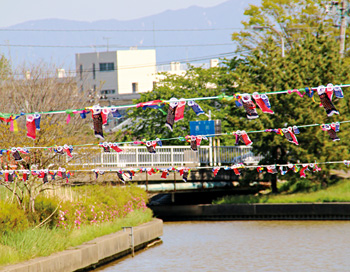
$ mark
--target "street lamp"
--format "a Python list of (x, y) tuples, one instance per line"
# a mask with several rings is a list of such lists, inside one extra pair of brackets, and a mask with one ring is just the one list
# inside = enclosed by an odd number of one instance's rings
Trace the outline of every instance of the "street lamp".
[(284, 39), (282, 34), (273, 27), (271, 26), (253, 26), (252, 29), (257, 30), (266, 29), (270, 29), (276, 33), (277, 33), (277, 34), (281, 39), (282, 55), (283, 58), (285, 56), (284, 51), (285, 51), (284, 46)]

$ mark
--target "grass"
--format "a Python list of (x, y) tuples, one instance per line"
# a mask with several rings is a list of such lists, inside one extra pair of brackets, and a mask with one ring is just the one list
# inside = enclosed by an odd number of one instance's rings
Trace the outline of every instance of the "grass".
[(214, 201), (213, 204), (224, 204), (247, 203), (313, 203), (320, 202), (318, 203), (327, 202), (350, 202), (350, 181), (345, 179), (340, 181), (336, 184), (329, 187), (325, 189), (312, 192), (307, 192), (288, 194), (283, 194), (271, 195), (273, 194), (255, 196), (249, 195), (231, 196), (227, 196)]
[[(42, 193), (45, 197), (59, 197), (59, 199), (66, 201), (66, 200), (73, 201), (77, 201), (79, 200), (79, 196), (72, 187), (57, 187), (59, 186), (54, 187), (53, 185), (49, 184), (48, 184), (43, 188), (52, 188), (52, 190), (48, 190)], [(0, 199), (5, 200), (11, 200), (15, 199), (15, 197), (12, 192), (5, 188), (4, 186), (0, 185)], [(11, 185), (14, 186), (14, 184)]]
[(0, 266), (17, 263), (37, 257), (43, 256), (47, 256), (55, 252), (61, 251), (71, 247), (77, 246), (101, 236), (116, 232), (122, 229), (123, 226), (136, 226), (149, 221), (152, 219), (152, 211), (148, 209), (146, 211), (136, 210), (128, 215), (124, 218), (115, 220), (116, 221), (102, 223), (98, 225), (83, 226), (79, 229), (76, 228), (68, 229), (57, 228), (51, 229), (45, 227), (32, 230), (30, 229), (23, 231), (10, 232), (0, 238)]

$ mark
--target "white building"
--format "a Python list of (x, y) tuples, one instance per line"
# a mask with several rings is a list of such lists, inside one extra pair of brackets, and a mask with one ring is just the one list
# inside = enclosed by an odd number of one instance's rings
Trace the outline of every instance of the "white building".
[[(157, 72), (164, 72), (181, 76), (185, 75), (189, 64), (182, 64), (178, 62), (172, 62), (167, 65), (156, 66), (156, 52), (154, 49), (144, 50), (133, 49), (135, 50), (123, 50), (102, 52), (84, 53), (80, 53), (76, 54), (76, 75), (78, 87), (95, 99), (109, 102), (114, 104), (118, 101), (112, 102), (114, 100), (124, 101), (140, 97), (139, 93), (152, 91), (155, 83), (158, 82), (166, 76), (164, 75), (158, 75)], [(199, 64), (199, 66), (204, 68), (217, 67), (219, 63), (218, 59), (212, 59), (209, 64)], [(62, 71), (57, 72), (62, 76)]]
[(91, 92), (95, 95), (109, 100), (120, 99), (123, 97), (136, 98), (138, 93), (152, 91), (156, 76), (156, 52), (154, 49), (146, 50), (122, 50), (105, 52), (83, 53), (76, 54), (76, 63), (77, 79), (78, 85), (82, 90)]

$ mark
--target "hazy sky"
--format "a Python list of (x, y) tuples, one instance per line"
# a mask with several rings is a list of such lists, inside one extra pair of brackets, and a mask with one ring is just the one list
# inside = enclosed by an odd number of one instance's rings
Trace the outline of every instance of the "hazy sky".
[(185, 8), (194, 5), (205, 7), (215, 6), (228, 0), (58, 0), (54, 1), (50, 0), (6, 0), (1, 3), (2, 13), (0, 17), (0, 27), (6, 27), (27, 21), (34, 20), (51, 18), (66, 19), (82, 21), (92, 21), (109, 19), (126, 20), (134, 19), (156, 14), (169, 9), (175, 10)]

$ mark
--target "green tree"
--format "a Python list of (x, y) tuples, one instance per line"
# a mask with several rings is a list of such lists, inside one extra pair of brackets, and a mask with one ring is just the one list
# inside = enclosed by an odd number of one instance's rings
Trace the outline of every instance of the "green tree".
[[(243, 93), (252, 93), (256, 91), (260, 93), (271, 91), (286, 90), (304, 87), (316, 87), (320, 85), (348, 83), (350, 79), (349, 68), (340, 58), (336, 42), (325, 34), (317, 36), (309, 34), (291, 49), (285, 58), (281, 57), (272, 39), (263, 42), (245, 58), (245, 62), (240, 64), (235, 70), (235, 77), (241, 81), (239, 90)], [(346, 140), (348, 133), (347, 129), (342, 129), (340, 135), (342, 141), (336, 142), (329, 140), (328, 134), (317, 127), (300, 128), (301, 133), (297, 137), (299, 142), (298, 146), (290, 143), (284, 138), (272, 132), (250, 134), (255, 151), (261, 154), (265, 157), (262, 163), (267, 164), (287, 163), (340, 160), (348, 158), (349, 152), (349, 145)], [(341, 114), (328, 118), (323, 108), (318, 105), (320, 101), (316, 91), (315, 96), (316, 103), (306, 96), (302, 98), (295, 93), (268, 96), (275, 114), (271, 115), (262, 113), (258, 119), (249, 121), (244, 118), (237, 118), (233, 116), (237, 110), (234, 106), (228, 108), (227, 119), (234, 126), (248, 130), (260, 130), (272, 128), (282, 128), (295, 125), (331, 123), (350, 119), (349, 108), (349, 102), (345, 99), (334, 99), (334, 103)], [(323, 180), (329, 178), (327, 171), (321, 171)], [(276, 187), (274, 182), (274, 192)]]
[(0, 80), (4, 80), (9, 76), (10, 72), (10, 64), (8, 60), (7, 60), (3, 54), (0, 54)]
[[(227, 94), (240, 93), (252, 93), (256, 91), (260, 93), (306, 87), (316, 87), (320, 85), (346, 83), (350, 81), (348, 65), (339, 57), (337, 44), (325, 34), (316, 35), (308, 34), (295, 48), (291, 48), (287, 56), (282, 58), (273, 40), (269, 39), (259, 44), (257, 48), (251, 51), (241, 59), (233, 59), (220, 68), (205, 69), (197, 68), (191, 68), (185, 76), (170, 75), (160, 82), (154, 91), (143, 95), (138, 102), (142, 102), (159, 99), (168, 99), (172, 97), (183, 98), (219, 95), (224, 88)], [(275, 115), (264, 114), (259, 110), (260, 118), (249, 121), (243, 108), (237, 108), (234, 101), (216, 100), (208, 100), (198, 101), (205, 111), (212, 110), (214, 117), (222, 120), (223, 131), (228, 133), (238, 130), (252, 131), (287, 127), (297, 125), (329, 123), (335, 121), (341, 121), (350, 119), (348, 100), (334, 98), (334, 103), (340, 112), (339, 116), (327, 117), (323, 108), (319, 106), (319, 99), (316, 92), (314, 96), (316, 103), (306, 95), (302, 98), (295, 93), (291, 94), (268, 95)], [(300, 128), (301, 134), (297, 136), (299, 142), (298, 146), (288, 142), (286, 138), (272, 132), (256, 133), (248, 134), (253, 142), (254, 151), (264, 156), (263, 164), (272, 164), (340, 160), (346, 159), (348, 154), (349, 146), (345, 140), (348, 135), (347, 130), (342, 129), (340, 135), (342, 142), (331, 142), (327, 133), (316, 127)], [(152, 139), (182, 136), (189, 134), (189, 128), (188, 121), (199, 119), (206, 120), (205, 116), (198, 117), (191, 111), (186, 112), (185, 120), (176, 123), (173, 134), (164, 125), (166, 117), (159, 111), (151, 109), (136, 109), (130, 113), (137, 125), (130, 125), (133, 137)], [(228, 135), (220, 137), (224, 145), (234, 145), (236, 137)], [(323, 171), (315, 177), (320, 180), (327, 180), (329, 172), (322, 165)], [(276, 175), (268, 177), (273, 179), (273, 188), (276, 192)], [(214, 84), (216, 88), (208, 89), (208, 82)], [(237, 89), (232, 87), (234, 81), (240, 85)], [(288, 179), (295, 180), (296, 175), (288, 175)], [(182, 144), (177, 140), (172, 144)], [(252, 173), (257, 173), (255, 169)]]
[[(152, 92), (142, 93), (140, 99), (134, 102), (137, 103), (162, 99), (167, 100), (173, 97), (180, 99), (181, 98), (207, 97), (219, 95), (226, 91), (233, 91), (234, 82), (231, 80), (232, 76), (228, 69), (217, 67), (208, 69), (189, 67), (185, 75), (177, 75), (164, 73), (159, 76), (163, 77)], [(117, 135), (118, 140), (140, 140), (145, 138), (148, 140), (157, 138), (170, 138), (189, 135), (189, 121), (202, 120), (209, 120), (206, 115), (197, 115), (187, 106), (184, 119), (174, 124), (173, 133), (165, 126), (166, 118), (166, 113), (169, 106), (165, 104), (163, 111), (152, 109), (148, 109), (144, 110), (140, 108), (133, 109), (128, 115), (132, 120), (131, 124), (128, 126), (128, 130)], [(227, 126), (229, 124), (225, 121), (222, 109), (223, 105), (219, 100), (201, 100), (197, 102), (207, 114), (211, 110), (212, 112), (212, 119), (224, 119), (223, 126)], [(167, 141), (167, 144), (173, 144), (177, 145), (184, 144), (177, 140)]]
[[(349, 77), (347, 72), (349, 61), (347, 57), (340, 61), (338, 54), (340, 45), (336, 43), (340, 31), (333, 26), (340, 24), (341, 13), (340, 6), (333, 5), (333, 12), (327, 12), (327, 6), (331, 2), (320, 0), (294, 0), (290, 1), (280, 0), (262, 0), (260, 6), (252, 5), (244, 12), (248, 19), (242, 22), (244, 30), (232, 34), (232, 39), (237, 42), (237, 50), (248, 49), (245, 59), (245, 64), (238, 69), (237, 76), (245, 82), (240, 81), (243, 91), (251, 93), (251, 90), (277, 90), (295, 88), (303, 86), (316, 86), (330, 82), (337, 83), (347, 82)], [(332, 143), (321, 138), (326, 133), (315, 127), (308, 129), (308, 133), (299, 136), (300, 146), (288, 147), (279, 144), (273, 136), (254, 135), (255, 141), (254, 146), (259, 145), (256, 149), (259, 153), (265, 154), (265, 163), (293, 161), (301, 161), (338, 159), (346, 157), (348, 149), (346, 143)], [(274, 125), (282, 127), (292, 123), (309, 123), (330, 122), (330, 118), (323, 120), (325, 114), (318, 115), (317, 104), (305, 101), (294, 94), (293, 101), (288, 101), (288, 96), (284, 95), (274, 96), (270, 98), (277, 103), (275, 116), (261, 118), (261, 124), (256, 123), (255, 128)], [(340, 103), (336, 102), (341, 110), (341, 116), (337, 116), (336, 120), (348, 119), (348, 106), (345, 99)], [(285, 58), (281, 58), (282, 38), (284, 42)], [(269, 143), (274, 139), (275, 143), (264, 150), (264, 144)], [(292, 102), (302, 103), (300, 109), (294, 107)], [(278, 117), (283, 109), (286, 113), (280, 121)], [(328, 172), (323, 170), (323, 179), (326, 179)], [(308, 148), (301, 148), (303, 142), (308, 145)], [(276, 191), (275, 180), (272, 187)], [(338, 147), (334, 150), (334, 144)]]
[[(245, 13), (249, 19), (243, 23), (245, 30), (233, 34), (232, 38), (238, 43), (237, 50), (247, 50), (245, 55), (226, 61), (222, 67), (213, 69), (192, 68), (185, 76), (165, 76), (153, 93), (144, 94), (138, 102), (162, 99), (220, 95), (220, 90), (225, 89), (227, 94), (277, 91), (308, 87), (316, 87), (320, 85), (350, 83), (348, 58), (340, 59), (339, 52), (339, 45), (335, 39), (339, 32), (332, 27), (340, 18), (325, 12), (325, 5), (329, 1), (307, 0), (300, 1), (270, 0), (262, 0), (261, 6), (251, 6)], [(349, 102), (345, 99), (334, 98), (334, 103), (341, 114), (328, 118), (323, 108), (319, 106), (320, 100), (315, 92), (315, 102), (306, 96), (302, 98), (295, 93), (269, 96), (275, 115), (261, 114), (259, 119), (248, 121), (244, 109), (236, 107), (234, 101), (217, 100), (199, 101), (200, 105), (207, 111), (212, 110), (214, 117), (222, 120), (223, 132), (230, 132), (238, 130), (252, 131), (287, 127), (297, 125), (330, 123), (349, 119)], [(299, 145), (293, 145), (283, 137), (271, 132), (249, 134), (253, 142), (254, 151), (264, 156), (263, 164), (272, 164), (340, 160), (347, 159), (349, 146), (346, 140), (349, 131), (342, 129), (340, 133), (341, 142), (331, 142), (326, 132), (316, 126), (300, 129), (301, 133), (298, 137)], [(137, 120), (137, 124), (132, 126), (133, 131), (131, 135), (146, 138), (183, 136), (189, 132), (188, 121), (198, 118), (192, 113), (187, 114), (185, 120), (177, 123), (173, 134), (164, 127), (165, 117), (159, 112), (136, 109), (130, 116)], [(322, 172), (314, 175), (315, 180), (326, 181), (329, 177), (329, 166), (322, 166)], [(222, 141), (227, 145), (234, 145), (235, 137), (222, 135)], [(282, 35), (286, 42), (286, 56), (282, 58), (280, 44)], [(275, 175), (269, 177), (273, 182), (273, 192), (277, 191)], [(217, 88), (207, 89), (208, 82), (214, 83)], [(297, 175), (288, 175), (286, 178), (294, 182)], [(260, 26), (260, 31), (252, 31), (252, 26)], [(232, 87), (235, 81), (240, 85), (237, 89)], [(207, 119), (202, 116), (197, 119)]]
[(300, 40), (302, 40), (307, 33), (311, 33), (317, 36), (320, 32), (326, 34), (329, 38), (334, 39), (338, 37), (340, 32), (335, 26), (340, 24), (340, 10), (338, 5), (333, 7), (334, 12), (326, 12), (326, 6), (330, 4), (330, 1), (320, 0), (262, 0), (260, 6), (252, 5), (243, 13), (249, 18), (242, 22), (244, 30), (232, 34), (232, 40), (237, 41), (238, 49), (252, 49), (269, 37), (273, 37), (274, 41), (280, 45), (282, 36), (284, 37), (286, 50), (297, 47)]

